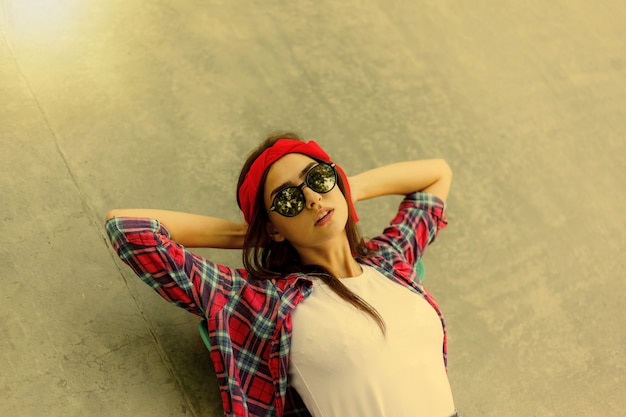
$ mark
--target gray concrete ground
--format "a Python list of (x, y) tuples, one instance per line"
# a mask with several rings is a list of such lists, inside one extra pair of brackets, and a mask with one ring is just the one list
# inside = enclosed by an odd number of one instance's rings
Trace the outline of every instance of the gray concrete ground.
[[(110, 207), (146, 206), (185, 210), (240, 220), (234, 197), (235, 179), (246, 153), (270, 130), (289, 129), (318, 140), (351, 173), (398, 160), (444, 156), (456, 174), (449, 204), (450, 225), (426, 257), (427, 282), (443, 307), (449, 326), (451, 382), (459, 410), (466, 416), (623, 416), (626, 412), (625, 254), (626, 60), (626, 2), (614, 0), (454, 1), (274, 1), (2, 0), (0, 10), (0, 216), (0, 416), (218, 416), (221, 412), (209, 358), (196, 331), (197, 318), (162, 301), (115, 258), (105, 239), (102, 218)], [(364, 234), (373, 235), (389, 220), (399, 199), (389, 198), (359, 204)], [(239, 266), (239, 253), (204, 249), (201, 254)]]

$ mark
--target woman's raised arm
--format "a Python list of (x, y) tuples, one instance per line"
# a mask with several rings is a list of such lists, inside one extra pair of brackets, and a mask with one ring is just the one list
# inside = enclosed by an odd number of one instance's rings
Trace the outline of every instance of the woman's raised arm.
[(113, 209), (106, 216), (106, 220), (115, 217), (128, 217), (149, 218), (158, 220), (168, 231), (172, 240), (186, 247), (200, 247), (230, 249), (242, 249), (243, 241), (248, 226), (245, 222), (237, 223), (219, 218), (188, 213), (164, 210), (150, 209)]
[(385, 195), (396, 194), (406, 195), (418, 191), (431, 193), (445, 201), (449, 192), (452, 176), (452, 172), (446, 161), (442, 159), (428, 159), (396, 163), (375, 168), (355, 175), (349, 178), (353, 201), (359, 201)]

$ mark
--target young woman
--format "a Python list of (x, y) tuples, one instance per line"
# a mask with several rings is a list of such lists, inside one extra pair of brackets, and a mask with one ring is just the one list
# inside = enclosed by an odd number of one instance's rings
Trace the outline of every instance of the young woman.
[[(292, 133), (267, 138), (250, 156), (243, 167), (238, 184), (238, 202), (246, 222), (237, 223), (206, 216), (160, 210), (138, 209), (113, 210), (107, 214), (106, 228), (114, 249), (136, 274), (168, 301), (207, 319), (212, 361), (217, 374), (226, 416), (293, 416), (450, 417), (456, 413), (446, 371), (446, 339), (444, 322), (437, 304), (418, 279), (414, 269), (425, 249), (446, 225), (444, 205), (451, 183), (451, 170), (443, 160), (422, 160), (388, 165), (348, 177), (314, 141), (304, 142)], [(398, 212), (384, 232), (366, 243), (359, 235), (354, 202), (388, 194), (405, 195)], [(242, 248), (244, 269), (235, 269), (214, 263), (187, 250), (191, 247)]]

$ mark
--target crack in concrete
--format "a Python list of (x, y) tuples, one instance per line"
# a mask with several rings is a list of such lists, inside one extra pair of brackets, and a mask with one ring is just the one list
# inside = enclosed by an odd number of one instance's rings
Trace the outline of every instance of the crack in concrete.
[[(32, 87), (26, 74), (20, 65), (19, 61), (5, 29), (6, 20), (6, 3), (3, 1), (3, 25), (0, 25), (1, 30), (0, 32), (19, 75), (25, 84), (39, 113), (41, 116), (51, 136), (57, 152), (60, 157), (77, 192), (84, 212), (91, 225), (102, 239), (106, 247), (108, 240), (100, 221), (94, 210), (89, 204), (86, 195), (81, 187), (77, 177), (72, 169), (66, 156), (59, 142), (59, 138), (48, 118), (41, 102)], [(135, 296), (122, 270), (117, 266), (118, 271), (127, 291), (134, 303), (139, 315), (144, 322), (153, 340), (160, 358), (167, 370), (174, 379), (178, 387), (184, 402), (183, 407), (190, 411), (192, 417), (199, 417), (199, 413), (194, 406), (191, 400), (187, 394), (182, 380), (169, 359), (165, 350), (159, 341), (151, 324), (140, 305), (139, 301)], [(109, 249), (109, 251), (113, 260), (114, 257)]]

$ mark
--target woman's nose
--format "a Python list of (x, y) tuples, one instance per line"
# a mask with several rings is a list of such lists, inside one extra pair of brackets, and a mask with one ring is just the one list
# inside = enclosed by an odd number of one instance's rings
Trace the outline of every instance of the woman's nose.
[(320, 202), (322, 198), (322, 196), (307, 186), (305, 186), (302, 191), (305, 197), (306, 205), (307, 208), (314, 208), (316, 204)]

